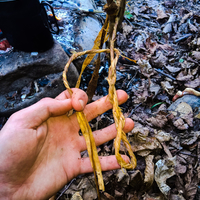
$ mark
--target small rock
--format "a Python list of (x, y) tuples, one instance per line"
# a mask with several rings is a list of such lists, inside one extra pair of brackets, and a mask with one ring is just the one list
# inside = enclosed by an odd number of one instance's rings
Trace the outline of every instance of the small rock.
[(194, 114), (198, 114), (200, 111), (200, 97), (193, 95), (184, 95), (183, 97), (179, 98), (168, 107), (168, 110), (171, 111), (175, 111), (175, 110), (178, 106), (180, 103), (184, 102), (191, 106), (192, 110), (193, 110)]

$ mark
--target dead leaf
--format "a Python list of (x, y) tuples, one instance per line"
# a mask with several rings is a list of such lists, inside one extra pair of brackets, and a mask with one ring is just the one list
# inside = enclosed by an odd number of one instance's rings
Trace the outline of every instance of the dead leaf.
[(142, 32), (140, 32), (136, 35), (134, 40), (135, 42), (136, 52), (142, 51), (146, 51), (146, 46), (145, 48), (144, 40), (145, 42), (147, 38), (146, 33), (145, 33), (141, 31)]
[(125, 24), (123, 24), (123, 36), (126, 37), (129, 33), (130, 35), (130, 33), (133, 29), (133, 27), (129, 25)]
[(154, 162), (153, 164), (154, 155), (149, 155), (145, 157), (146, 166), (145, 169), (145, 177), (144, 181), (146, 188), (145, 186), (145, 190), (148, 190), (151, 186), (153, 184), (154, 178)]
[(166, 183), (167, 179), (175, 175), (174, 167), (176, 164), (176, 157), (172, 157), (172, 158), (163, 159), (163, 160), (161, 159), (155, 163), (156, 167), (157, 167), (155, 171), (155, 180), (161, 192), (167, 197), (171, 189)]
[(191, 12), (187, 14), (183, 17), (182, 18), (179, 24), (179, 26), (185, 22), (185, 20), (192, 16), (193, 16), (193, 12)]
[(123, 197), (123, 193), (116, 190), (114, 191), (115, 195), (114, 197), (120, 199), (124, 198)]
[(174, 73), (182, 71), (181, 70), (181, 68), (175, 67), (168, 65), (164, 67), (166, 68), (170, 71), (168, 72)]
[(148, 51), (149, 49), (150, 54), (153, 55), (154, 54), (156, 50), (158, 45), (157, 42), (152, 42), (150, 37), (149, 36), (146, 40), (146, 43), (145, 44)]
[(168, 34), (166, 33), (171, 33), (172, 31), (172, 22), (173, 24), (176, 18), (176, 15), (172, 14), (171, 14), (168, 21), (167, 22), (164, 28), (163, 29), (163, 33)]
[(157, 56), (152, 56), (151, 59), (151, 63), (154, 67), (159, 68), (161, 68), (166, 65), (168, 58), (167, 60), (167, 56), (166, 58), (160, 50), (156, 55)]
[(174, 95), (175, 95), (174, 91), (174, 87), (168, 82), (170, 81), (162, 81), (161, 84), (162, 87), (168, 94), (173, 96)]
[(136, 127), (131, 131), (134, 137), (134, 140), (137, 142), (143, 143), (147, 141), (147, 137), (149, 133), (149, 129), (145, 127)]
[(177, 80), (181, 81), (185, 81), (185, 82), (189, 81), (194, 77), (191, 75), (185, 75), (185, 72), (181, 71), (176, 78)]
[(156, 193), (157, 194), (152, 193), (154, 194), (149, 194), (145, 193), (143, 196), (143, 200), (166, 200), (166, 199), (162, 194), (158, 194)]
[(182, 130), (186, 130), (190, 127), (185, 123), (184, 122), (182, 118), (177, 118), (179, 119), (174, 120), (173, 123), (174, 126), (178, 128), (176, 129)]
[(154, 74), (152, 67), (148, 60), (143, 59), (139, 59), (137, 63), (139, 66), (141, 71), (144, 76), (149, 77)]
[[(102, 192), (104, 193), (102, 194), (105, 198), (105, 200), (115, 200), (115, 198), (106, 192)], [(103, 197), (103, 199), (104, 199), (104, 198)]]
[(181, 194), (175, 195), (177, 194), (173, 194), (170, 196), (170, 200), (186, 200)]
[(193, 127), (193, 112), (190, 113), (182, 116), (180, 117), (191, 127)]
[(135, 190), (139, 190), (143, 184), (143, 177), (142, 173), (138, 170), (134, 171), (133, 172), (130, 176), (130, 186)]
[(121, 168), (123, 169), (118, 170), (116, 174), (117, 182), (120, 182), (124, 185), (129, 185), (130, 178), (126, 170), (127, 169)]
[(162, 130), (158, 130), (154, 129), (155, 135), (156, 138), (161, 142), (171, 141), (169, 140), (173, 138), (172, 137), (171, 134), (166, 132)]
[(173, 52), (174, 51), (174, 47), (173, 49), (169, 44), (161, 44), (163, 45), (159, 44), (158, 46), (158, 50), (161, 50)]
[(148, 129), (144, 127), (145, 128), (134, 128), (132, 131), (132, 133), (134, 137), (129, 137), (129, 141), (130, 140), (133, 152), (137, 152), (137, 154), (143, 157), (144, 157), (150, 154), (152, 151), (161, 149), (162, 147), (156, 138), (152, 137), (148, 137), (149, 130)]
[(194, 175), (194, 170), (191, 164), (190, 164), (187, 171), (185, 178), (185, 183), (186, 181), (185, 187), (185, 191), (186, 199), (191, 200), (193, 200), (197, 192), (198, 177)]
[(189, 146), (194, 144), (200, 136), (200, 131), (195, 131), (197, 132), (191, 131), (191, 134), (186, 138), (182, 138), (181, 141), (181, 145), (184, 146)]
[(156, 127), (163, 128), (166, 124), (168, 120), (167, 119), (165, 115), (156, 115), (156, 117), (152, 117), (147, 119), (147, 121), (151, 123), (152, 125)]
[(200, 52), (198, 51), (192, 51), (192, 57), (196, 59), (196, 60), (200, 60)]
[(83, 200), (79, 193), (80, 192), (76, 192), (72, 197), (71, 200)]
[(161, 85), (155, 84), (152, 80), (150, 84), (149, 90), (152, 94), (153, 92), (155, 97), (158, 93), (161, 87), (159, 86)]
[(199, 86), (200, 86), (200, 75), (199, 77), (195, 79), (184, 84), (185, 86), (189, 88), (193, 88), (193, 89)]
[(163, 10), (159, 10), (158, 8), (157, 12), (157, 16), (156, 20), (164, 19), (168, 19), (169, 17)]

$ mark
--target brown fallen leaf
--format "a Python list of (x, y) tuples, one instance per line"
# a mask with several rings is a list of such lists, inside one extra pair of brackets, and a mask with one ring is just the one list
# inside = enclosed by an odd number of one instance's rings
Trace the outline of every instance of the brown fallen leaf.
[(176, 164), (176, 157), (171, 157), (173, 158), (161, 159), (155, 164), (157, 168), (156, 167), (155, 174), (155, 180), (160, 190), (165, 196), (166, 197), (168, 196), (171, 189), (166, 183), (167, 179), (175, 175), (174, 167)]
[(156, 117), (152, 117), (147, 119), (147, 121), (151, 123), (152, 125), (156, 127), (163, 128), (166, 124), (168, 120), (165, 115), (156, 115)]
[(179, 118), (175, 120), (174, 119), (173, 124), (177, 129), (182, 130), (186, 130), (190, 127), (185, 123), (184, 122), (182, 118)]
[(180, 117), (191, 127), (193, 127), (193, 113), (191, 113), (187, 114)]
[(195, 13), (191, 12), (185, 15), (184, 14), (184, 18), (183, 16), (180, 22), (179, 25), (179, 26), (185, 22), (185, 20), (192, 16), (193, 16), (193, 14)]
[(83, 200), (79, 193), (80, 192), (76, 192), (76, 194), (75, 192), (71, 199), (72, 200)]
[(157, 12), (157, 16), (156, 20), (167, 19), (170, 17), (162, 10), (158, 9)]
[(192, 51), (192, 57), (196, 59), (196, 60), (200, 60), (200, 52), (198, 51)]
[(149, 132), (148, 128), (144, 127), (139, 127), (135, 128), (131, 131), (134, 137), (129, 137), (129, 139), (131, 143), (131, 145), (133, 152), (137, 152), (137, 154), (143, 157), (147, 156), (148, 155), (153, 151), (162, 149), (162, 147), (159, 141), (154, 137), (150, 137), (148, 136)]
[(166, 66), (165, 67), (170, 71), (168, 72), (174, 73), (182, 71), (181, 70), (181, 68), (175, 67), (168, 65)]
[(129, 25), (125, 24), (123, 24), (123, 36), (125, 37), (129, 34), (130, 34), (133, 29), (133, 27)]
[(200, 86), (200, 75), (199, 77), (195, 79), (184, 84), (186, 87), (191, 88), (195, 88), (199, 86)]
[(174, 95), (175, 94), (174, 91), (174, 86), (173, 86), (168, 82), (170, 81), (162, 81), (161, 84), (162, 88), (170, 95)]
[(183, 146), (187, 146), (188, 147), (192, 145), (197, 141), (200, 136), (200, 131), (196, 131), (195, 133), (195, 131), (191, 131), (191, 134), (190, 134), (184, 138), (181, 139), (181, 145)]
[(153, 158), (154, 160), (154, 155), (149, 155), (145, 157), (146, 166), (145, 169), (145, 177), (144, 181), (146, 188), (145, 186), (145, 190), (148, 190), (151, 186), (153, 184), (154, 178), (154, 165)]
[(192, 165), (190, 164), (188, 167), (188, 168), (185, 178), (185, 182), (186, 184), (184, 186), (186, 199), (188, 200), (192, 200), (194, 199), (197, 192), (198, 177), (196, 175), (195, 177), (194, 170), (194, 169)]
[(169, 44), (162, 44), (164, 45), (159, 44), (158, 46), (158, 50), (161, 50), (173, 52), (174, 51), (174, 47), (173, 49)]
[(185, 81), (185, 82), (189, 81), (194, 77), (192, 75), (188, 74), (186, 76), (186, 73), (182, 71), (177, 75), (176, 79), (180, 81)]
[(186, 166), (181, 164), (178, 162), (177, 163), (175, 168), (175, 172), (179, 174), (185, 174), (187, 170), (187, 167)]
[(157, 42), (153, 42), (151, 41), (151, 37), (149, 37), (146, 39), (146, 43), (145, 44), (147, 49), (150, 53), (152, 56), (154, 54), (156, 50), (158, 45)]
[(165, 57), (161, 51), (160, 50), (157, 54), (156, 52), (156, 56), (152, 56), (150, 61), (152, 62), (150, 62), (152, 65), (153, 66), (157, 68), (161, 68), (166, 65), (166, 64), (168, 60), (166, 56)]
[(105, 197), (105, 200), (115, 200), (115, 198), (106, 192), (103, 192), (102, 196)]
[(169, 140), (173, 138), (172, 137), (171, 134), (166, 132), (162, 130), (158, 130), (154, 129), (155, 135), (156, 138), (161, 142), (171, 141)]

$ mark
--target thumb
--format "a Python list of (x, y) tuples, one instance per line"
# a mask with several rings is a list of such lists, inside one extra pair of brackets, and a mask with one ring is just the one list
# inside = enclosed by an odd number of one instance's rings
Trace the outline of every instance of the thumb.
[(17, 127), (30, 128), (35, 128), (42, 124), (44, 122), (51, 117), (54, 117), (66, 114), (68, 111), (72, 109), (72, 99), (68, 99), (58, 100), (49, 98), (45, 98), (43, 99), (29, 107), (17, 112), (10, 117), (9, 121), (11, 120), (12, 122), (16, 124)]
[(49, 118), (63, 115), (73, 108), (78, 111), (82, 111), (85, 106), (87, 102), (87, 96), (85, 92), (79, 89), (75, 88), (74, 87), (72, 96), (71, 98), (67, 90), (63, 92), (55, 99), (49, 98), (45, 98), (36, 103), (29, 107), (17, 112), (10, 117), (9, 121), (12, 121), (12, 123), (15, 123), (17, 127), (30, 128), (35, 128), (42, 124), (44, 122)]

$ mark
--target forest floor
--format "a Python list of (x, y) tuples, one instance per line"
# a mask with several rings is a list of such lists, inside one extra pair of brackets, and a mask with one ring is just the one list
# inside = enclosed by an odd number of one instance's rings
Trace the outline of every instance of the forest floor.
[[(119, 170), (103, 173), (106, 190), (102, 195), (102, 199), (119, 199), (134, 200), (139, 199), (150, 200), (154, 199), (187, 200), (200, 199), (200, 170), (199, 166), (200, 158), (200, 120), (199, 116), (200, 108), (200, 97), (198, 97), (200, 89), (200, 67), (199, 69), (200, 55), (199, 51), (200, 45), (200, 14), (199, 10), (200, 6), (200, 1), (180, 1), (168, 0), (164, 1), (152, 0), (136, 0), (128, 2), (123, 23), (122, 31), (118, 32), (116, 42), (117, 47), (125, 57), (138, 61), (135, 63), (121, 56), (117, 65), (117, 75), (116, 88), (125, 90), (129, 95), (128, 101), (121, 107), (125, 117), (129, 117), (133, 119), (135, 123), (135, 127), (127, 136), (134, 152), (137, 158), (137, 167), (133, 170)], [(93, 175), (86, 175), (77, 178), (65, 193), (62, 199), (70, 199), (73, 193), (78, 191), (83, 199), (96, 199), (95, 184), (94, 185)], [(108, 90), (108, 84), (106, 80), (109, 66), (106, 58), (103, 58), (100, 72), (99, 83), (93, 100), (106, 95)], [(111, 110), (90, 123), (93, 130), (100, 129), (114, 122)], [(114, 154), (113, 147), (113, 140), (97, 148), (100, 155), (107, 155)], [(94, 67), (88, 66), (83, 77), (82, 88), (86, 89)], [(178, 91), (183, 91), (187, 88), (191, 88), (197, 91), (196, 95), (190, 94), (190, 89), (181, 97), (175, 96)], [(125, 152), (122, 144), (121, 151), (123, 155)]]

